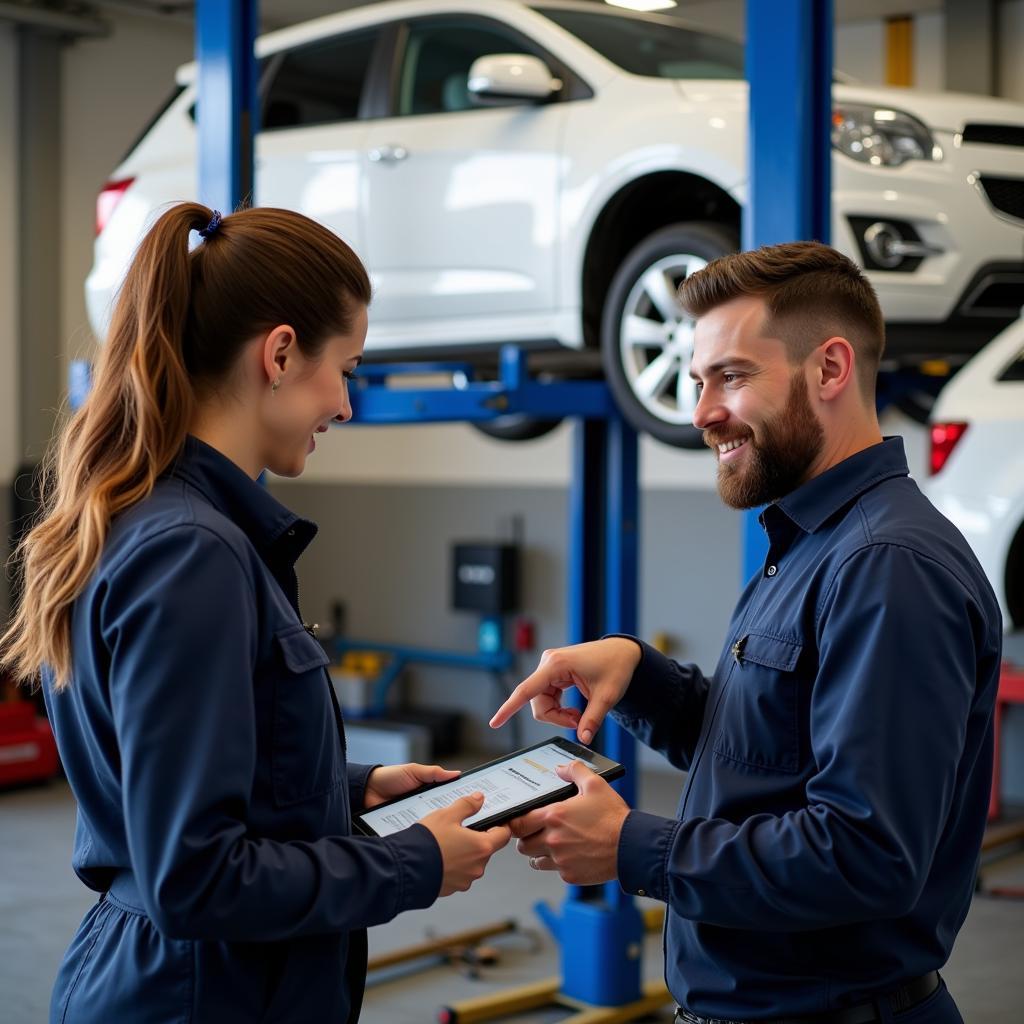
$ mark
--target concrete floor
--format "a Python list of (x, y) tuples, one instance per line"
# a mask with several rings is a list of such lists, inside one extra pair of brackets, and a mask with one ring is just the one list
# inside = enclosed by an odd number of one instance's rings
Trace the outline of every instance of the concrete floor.
[[(64, 781), (0, 794), (0, 1019), (6, 1024), (37, 1024), (46, 1019), (49, 991), (60, 957), (79, 920), (95, 897), (78, 882), (69, 867), (74, 815), (74, 803)], [(501, 953), (498, 964), (480, 969), (482, 977), (474, 981), (448, 966), (429, 964), (403, 976), (389, 975), (371, 980), (362, 1017), (363, 1024), (411, 1024), (436, 1020), (437, 1009), (452, 1002), (558, 974), (558, 950), (531, 908), (540, 899), (558, 907), (565, 890), (555, 875), (530, 871), (524, 860), (509, 847), (493, 859), (486, 876), (469, 891), (370, 931), (370, 955), (420, 942), (431, 932), (443, 934), (512, 917), (522, 931), (491, 940)], [(968, 1024), (1006, 1024), (1024, 1019), (1024, 901), (977, 897), (944, 975)], [(641, 781), (642, 805), (653, 812), (672, 814), (678, 792), (679, 776), (649, 771)], [(989, 864), (984, 873), (988, 885), (1024, 885), (1024, 853)], [(645, 979), (661, 977), (661, 943), (659, 935), (650, 935), (645, 949)], [(520, 1024), (546, 1024), (560, 1019), (566, 1011), (535, 1011), (513, 1018)], [(672, 1019), (667, 1009), (658, 1020)]]

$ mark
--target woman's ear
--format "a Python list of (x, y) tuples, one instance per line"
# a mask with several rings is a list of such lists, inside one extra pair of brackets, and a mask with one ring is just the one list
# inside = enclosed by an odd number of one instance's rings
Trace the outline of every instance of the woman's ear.
[(264, 372), (266, 373), (267, 383), (273, 386), (282, 380), (295, 360), (298, 353), (296, 333), (290, 325), (278, 325), (267, 332), (262, 342)]
[(850, 341), (840, 336), (833, 336), (816, 349), (816, 382), (819, 398), (823, 401), (831, 401), (837, 399), (851, 384), (856, 386), (855, 369), (855, 353)]

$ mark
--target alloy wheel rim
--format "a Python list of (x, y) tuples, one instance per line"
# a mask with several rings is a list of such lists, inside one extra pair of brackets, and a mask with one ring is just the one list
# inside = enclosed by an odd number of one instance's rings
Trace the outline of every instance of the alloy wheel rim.
[(672, 254), (652, 263), (638, 276), (625, 301), (619, 324), (619, 355), (625, 378), (634, 397), (649, 413), (662, 422), (675, 426), (691, 425), (699, 396), (694, 381), (688, 376), (693, 350), (694, 320), (683, 311), (677, 296), (678, 287), (687, 277), (706, 266), (708, 261), (692, 254)]

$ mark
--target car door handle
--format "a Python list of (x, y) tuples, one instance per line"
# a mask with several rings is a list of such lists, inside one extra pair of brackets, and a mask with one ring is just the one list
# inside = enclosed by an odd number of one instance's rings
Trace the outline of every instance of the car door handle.
[(396, 163), (406, 159), (409, 154), (408, 150), (403, 146), (398, 144), (391, 144), (370, 149), (368, 155), (371, 162), (384, 163)]

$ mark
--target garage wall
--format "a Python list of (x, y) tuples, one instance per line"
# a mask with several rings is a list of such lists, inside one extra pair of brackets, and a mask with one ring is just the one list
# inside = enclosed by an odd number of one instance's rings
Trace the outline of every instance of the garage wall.
[(1024, 61), (1020, 58), (1024, 50), (1024, 0), (1006, 0), (997, 7), (997, 37), (998, 41), (997, 80), (1000, 95), (1024, 102)]
[(62, 147), (66, 157), (62, 171), (62, 212), (63, 252), (60, 288), (65, 355), (68, 359), (90, 356), (94, 344), (84, 308), (83, 283), (92, 261), (96, 194), (146, 123), (173, 90), (175, 68), (193, 58), (194, 39), (191, 23), (167, 18), (135, 17), (119, 14), (108, 19), (116, 29), (106, 38), (81, 39), (64, 50)]
[[(12, 228), (17, 222), (17, 77), (16, 48), (13, 30), (0, 25), (0, 224), (6, 227), (0, 231), (0, 488), (4, 496), (6, 513), (6, 499), (17, 463), (18, 411), (17, 401), (19, 373), (17, 335), (17, 232)], [(0, 558), (7, 559), (6, 514), (0, 519), (5, 526), (0, 538)], [(7, 588), (0, 584), (0, 620), (6, 614)]]
[[(865, 0), (838, 0), (834, 38), (836, 66), (866, 84), (885, 84), (885, 26), (883, 5)], [(941, 0), (906, 0), (903, 13), (914, 17), (914, 52), (915, 88), (942, 90), (945, 86), (945, 17)], [(998, 95), (1024, 102), (1024, 65), (1018, 57), (1024, 48), (1024, 0), (1002, 0), (996, 7), (998, 58)], [(745, 0), (714, 0), (687, 4), (679, 16), (695, 25), (736, 38), (744, 35)]]
[(834, 33), (834, 64), (836, 68), (866, 84), (879, 84), (885, 82), (885, 26), (881, 20), (870, 19), (836, 26)]
[(0, 223), (6, 227), (0, 234), (0, 484), (7, 485), (17, 463), (17, 398), (18, 360), (16, 312), (17, 308), (17, 233), (12, 228), (17, 222), (17, 50), (13, 30), (0, 25)]
[[(521, 657), (519, 669), (525, 676), (545, 648), (566, 642), (565, 590), (568, 513), (565, 489), (544, 487), (390, 486), (299, 483), (272, 487), (277, 497), (299, 513), (320, 523), (320, 533), (299, 567), (303, 614), (307, 620), (329, 623), (331, 602), (339, 599), (346, 605), (346, 632), (353, 637), (472, 652), (476, 646), (476, 616), (449, 609), (450, 544), (455, 540), (508, 539), (511, 517), (520, 517), (525, 545), (523, 610), (537, 624), (536, 650)], [(642, 496), (640, 634), (647, 638), (662, 630), (674, 639), (674, 656), (713, 666), (740, 583), (739, 514), (723, 508), (715, 493), (652, 491)], [(466, 716), (465, 738), (480, 750), (501, 749), (509, 738), (492, 733), (485, 724), (500, 700), (493, 681), (484, 673), (418, 667), (411, 671), (410, 697), (415, 704), (460, 709)], [(524, 743), (550, 730), (524, 721)]]
[(946, 77), (945, 56), (945, 16), (940, 12), (926, 12), (916, 15), (914, 21), (913, 55), (914, 69), (914, 84), (916, 88), (931, 90), (942, 90), (945, 86)]
[[(343, 430), (334, 430), (318, 441), (318, 449), (310, 459), (303, 479), (307, 482), (345, 482), (423, 484), (442, 483), (484, 486), (533, 485), (568, 485), (572, 450), (570, 426), (566, 423), (545, 438), (515, 445), (490, 439), (466, 424), (437, 424), (409, 427), (363, 427), (354, 423)], [(641, 482), (649, 487), (711, 489), (714, 485), (714, 465), (704, 450), (697, 452), (672, 449), (643, 437), (640, 444)]]

